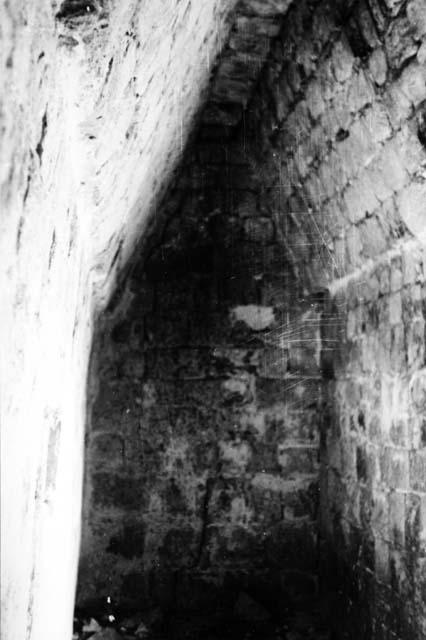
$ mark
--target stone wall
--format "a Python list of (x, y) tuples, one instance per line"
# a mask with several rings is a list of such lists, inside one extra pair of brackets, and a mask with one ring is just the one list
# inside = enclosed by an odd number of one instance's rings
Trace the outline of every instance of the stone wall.
[(331, 591), (330, 612), (340, 638), (422, 638), (425, 634), (424, 560), (425, 556), (424, 377), (425, 308), (424, 259), (426, 208), (426, 156), (424, 130), (426, 87), (425, 39), (426, 9), (423, 2), (370, 2), (347, 3), (307, 2), (298, 4), (289, 15), (251, 109), (246, 124), (249, 139), (256, 140), (266, 177), (265, 199), (276, 203), (277, 218), (285, 231), (287, 257), (299, 282), (309, 291), (326, 288), (330, 297), (323, 314), (321, 370), (327, 384), (321, 434), (321, 488), (322, 592)]
[[(426, 10), (421, 0), (333, 2), (314, 0), (294, 4), (273, 44), (259, 83), (237, 131), (228, 123), (204, 125), (182, 181), (164, 211), (164, 233), (127, 288), (128, 321), (118, 324), (113, 311), (99, 345), (100, 385), (89, 437), (88, 526), (82, 569), (82, 594), (111, 591), (174, 602), (175, 593), (202, 592), (198, 582), (238, 574), (267, 575), (270, 582), (290, 571), (293, 577), (315, 575), (316, 563), (311, 526), (316, 518), (308, 486), (299, 493), (303, 508), (289, 498), (287, 481), (299, 474), (317, 475), (316, 451), (321, 431), (321, 576), (337, 631), (343, 639), (424, 637), (424, 425), (424, 292), (425, 193)], [(318, 352), (319, 314), (321, 318), (321, 356)], [(196, 591), (185, 581), (190, 574), (197, 583)], [(241, 578), (238, 588), (251, 589)]]
[[(425, 328), (426, 306), (425, 283), (426, 264), (424, 247), (413, 243), (399, 248), (334, 292), (330, 304), (330, 314), (341, 320), (339, 347), (325, 355), (333, 365), (334, 380), (330, 381), (329, 404), (325, 414), (322, 442), (322, 526), (324, 538), (324, 575), (333, 594), (333, 606), (341, 613), (334, 619), (340, 629), (347, 629), (347, 638), (424, 638), (426, 631), (425, 600), (426, 509), (425, 426)], [(327, 340), (334, 332), (324, 331)]]
[(317, 590), (318, 408), (321, 396), (319, 332), (321, 300), (302, 300), (292, 276), (272, 214), (262, 206), (260, 178), (252, 156), (237, 142), (204, 126), (190, 152), (180, 178), (167, 203), (166, 223), (136, 266), (117, 307), (106, 321), (96, 349), (94, 375), (99, 376), (88, 439), (87, 517), (81, 564), (79, 600), (83, 604), (103, 594), (140, 609), (159, 603), (165, 610), (173, 608), (212, 612), (233, 607), (241, 591), (247, 591), (279, 617), (290, 603)]

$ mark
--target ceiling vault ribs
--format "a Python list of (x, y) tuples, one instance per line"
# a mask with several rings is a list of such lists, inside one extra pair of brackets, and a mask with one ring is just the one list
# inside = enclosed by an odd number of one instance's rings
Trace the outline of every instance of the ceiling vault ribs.
[(241, 0), (237, 3), (233, 24), (227, 45), (220, 58), (211, 82), (209, 96), (202, 117), (202, 123), (207, 125), (233, 127), (237, 125), (241, 120), (243, 112), (249, 102), (264, 64), (268, 56), (272, 41), (280, 32), (283, 18), (294, 0)]

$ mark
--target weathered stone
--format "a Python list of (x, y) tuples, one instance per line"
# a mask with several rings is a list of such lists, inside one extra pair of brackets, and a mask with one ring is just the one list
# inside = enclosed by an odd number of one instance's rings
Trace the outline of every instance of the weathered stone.
[(385, 52), (382, 48), (376, 48), (374, 50), (369, 58), (368, 64), (371, 75), (374, 81), (378, 86), (382, 86), (386, 82), (387, 72), (387, 64)]
[(426, 409), (426, 369), (422, 369), (414, 374), (410, 382), (410, 387), (412, 400), (415, 406), (418, 411), (422, 411)]
[(410, 99), (404, 92), (401, 85), (401, 81), (390, 86), (389, 90), (384, 97), (384, 101), (388, 109), (388, 113), (393, 127), (397, 129), (401, 126), (401, 123), (407, 120), (412, 110), (412, 105)]
[(338, 40), (333, 49), (332, 57), (333, 63), (333, 68), (335, 77), (338, 82), (343, 82), (349, 79), (351, 75), (354, 62), (354, 58), (347, 41), (342, 39)]
[(372, 83), (363, 69), (359, 69), (351, 80), (346, 99), (346, 108), (353, 114), (357, 113), (366, 106), (375, 102), (376, 98)]
[(388, 9), (392, 16), (396, 16), (400, 11), (404, 3), (404, 0), (384, 0), (384, 3)]
[[(167, 611), (177, 604), (216, 606), (223, 571), (231, 581), (240, 571), (258, 581), (266, 566), (291, 568), (311, 585), (317, 565), (314, 494), (318, 481), (318, 445), (322, 450), (324, 536), (338, 548), (338, 567), (345, 604), (356, 601), (366, 625), (362, 630), (345, 611), (345, 625), (353, 638), (389, 635), (388, 629), (405, 637), (419, 636), (416, 613), (422, 600), (400, 568), (414, 574), (419, 563), (418, 539), (423, 466), (418, 449), (425, 442), (414, 382), (411, 405), (408, 380), (424, 363), (424, 265), (416, 238), (422, 239), (423, 151), (418, 119), (424, 95), (420, 34), (423, 29), (422, 4), (407, 1), (407, 18), (397, 2), (369, 1), (374, 27), (364, 1), (338, 11), (337, 3), (297, 2), (281, 24), (287, 3), (254, 1), (241, 4), (229, 47), (224, 46), (198, 133), (202, 149), (187, 154), (180, 183), (161, 209), (158, 226), (170, 215), (174, 221), (156, 231), (152, 251), (144, 248), (127, 297), (103, 319), (109, 328), (98, 352), (100, 392), (91, 417), (88, 490), (95, 507), (88, 517), (93, 589), (105, 590), (111, 576), (119, 574), (121, 594), (155, 593), (163, 565), (167, 567)], [(156, 141), (165, 149), (172, 130), (176, 133), (173, 149), (182, 152), (181, 119), (183, 105), (196, 103), (174, 88), (201, 83), (212, 61), (200, 54), (193, 64), (201, 74), (165, 83), (166, 93), (159, 101)], [(53, 118), (50, 105), (25, 147), (35, 149), (32, 165), (48, 156)], [(112, 271), (125, 268), (126, 233), (115, 238), (111, 214), (107, 248)], [(389, 583), (407, 607), (400, 617), (407, 629), (390, 624), (382, 582)], [(57, 228), (47, 239), (48, 282), (64, 241)], [(147, 122), (133, 114), (122, 138), (140, 149), (137, 123)], [(88, 121), (82, 127), (82, 135), (96, 141), (103, 126)], [(145, 150), (132, 168), (120, 167), (120, 181), (144, 168)], [(416, 266), (401, 267), (397, 257), (416, 246)], [(23, 249), (28, 228), (18, 221), (14, 246)], [(120, 83), (114, 59), (109, 66), (115, 92)], [(138, 46), (129, 41), (125, 55), (139, 59)], [(385, 516), (375, 499), (391, 494)], [(13, 303), (24, 307), (25, 291), (18, 289)], [(322, 308), (330, 295), (335, 306), (328, 316)], [(163, 164), (154, 163), (151, 170), (159, 182)], [(91, 197), (98, 204), (106, 194), (95, 188)], [(46, 499), (49, 505), (53, 471), (49, 471)], [(112, 200), (118, 212), (128, 193)], [(53, 459), (57, 440), (50, 437), (49, 457)], [(32, 176), (29, 185), (28, 203), (36, 192)], [(84, 46), (99, 36), (95, 28)], [(320, 311), (306, 315), (306, 304)], [(83, 276), (81, 291), (91, 290)], [(126, 159), (126, 142), (118, 157)], [(197, 25), (197, 43), (204, 33)]]
[(398, 200), (400, 216), (412, 234), (422, 240), (426, 238), (426, 218), (425, 214), (426, 202), (426, 183), (417, 183), (413, 182), (400, 194)]
[(263, 17), (279, 15), (285, 13), (293, 0), (242, 0), (242, 9), (248, 13), (258, 15)]
[(403, 17), (397, 19), (392, 25), (385, 38), (385, 43), (389, 65), (391, 68), (398, 69), (402, 67), (406, 61), (413, 57), (417, 53), (418, 45), (414, 38), (414, 30), (412, 25), (407, 18)]
[(426, 99), (426, 70), (424, 66), (420, 64), (413, 63), (406, 67), (403, 71), (400, 78), (399, 83), (401, 90), (407, 97), (415, 108), (420, 103)]
[(410, 487), (416, 491), (426, 492), (426, 457), (423, 449), (418, 451), (415, 451), (410, 454)]
[(424, 65), (426, 60), (426, 42), (422, 42), (424, 43), (419, 47), (417, 54), (417, 60), (420, 65)]
[(368, 133), (375, 144), (384, 142), (386, 139), (390, 138), (392, 134), (392, 130), (390, 126), (388, 116), (385, 108), (380, 102), (376, 101), (369, 108), (364, 111), (363, 117)]
[(411, 25), (413, 26), (415, 35), (418, 37), (420, 37), (426, 34), (426, 14), (425, 10), (424, 5), (421, 0), (410, 0), (407, 5), (407, 17)]

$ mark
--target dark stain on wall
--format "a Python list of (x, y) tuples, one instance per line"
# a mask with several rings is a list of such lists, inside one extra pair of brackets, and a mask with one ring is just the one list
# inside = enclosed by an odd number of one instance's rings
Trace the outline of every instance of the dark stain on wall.
[(42, 161), (43, 147), (46, 134), (48, 121), (47, 120), (47, 109), (46, 109), (43, 115), (41, 126), (41, 132), (39, 140), (36, 146), (36, 152), (39, 158), (40, 164)]

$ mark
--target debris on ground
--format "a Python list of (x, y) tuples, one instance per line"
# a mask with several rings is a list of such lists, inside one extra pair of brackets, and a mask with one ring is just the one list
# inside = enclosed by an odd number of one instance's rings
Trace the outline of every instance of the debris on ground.
[(263, 604), (244, 591), (241, 591), (227, 614), (218, 612), (209, 616), (190, 614), (171, 613), (167, 616), (158, 608), (119, 615), (116, 610), (112, 615), (113, 620), (106, 616), (104, 611), (94, 610), (92, 616), (86, 611), (80, 615), (75, 615), (73, 640), (228, 640), (330, 640), (330, 635), (323, 625), (317, 613), (303, 611), (286, 614), (284, 619), (279, 620), (267, 610)]

